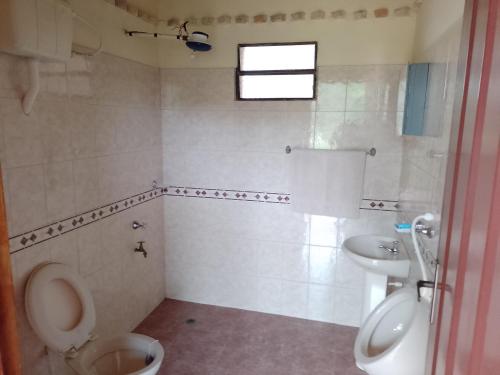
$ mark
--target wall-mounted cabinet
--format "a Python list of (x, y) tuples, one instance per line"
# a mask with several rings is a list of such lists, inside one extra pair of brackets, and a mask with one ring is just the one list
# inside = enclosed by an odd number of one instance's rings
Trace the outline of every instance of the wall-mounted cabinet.
[(403, 135), (421, 136), (425, 134), (425, 115), (427, 103), (430, 63), (420, 63), (418, 64), (410, 64), (408, 67), (405, 106), (403, 124)]

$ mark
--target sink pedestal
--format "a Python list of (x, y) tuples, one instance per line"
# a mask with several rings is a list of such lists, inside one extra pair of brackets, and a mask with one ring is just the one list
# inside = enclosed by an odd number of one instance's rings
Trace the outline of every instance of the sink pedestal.
[(364, 296), (362, 314), (362, 322), (364, 322), (369, 314), (374, 310), (377, 305), (383, 301), (386, 297), (388, 276), (379, 274), (373, 272), (367, 271), (365, 279)]
[[(386, 297), (388, 276), (400, 278), (408, 278), (410, 266), (410, 261), (405, 249), (395, 238), (376, 235), (358, 235), (346, 239), (343, 243), (342, 248), (347, 256), (366, 271), (364, 300), (362, 310), (362, 317), (363, 321), (377, 305), (383, 301)], [(396, 243), (400, 245), (398, 251), (394, 251)]]

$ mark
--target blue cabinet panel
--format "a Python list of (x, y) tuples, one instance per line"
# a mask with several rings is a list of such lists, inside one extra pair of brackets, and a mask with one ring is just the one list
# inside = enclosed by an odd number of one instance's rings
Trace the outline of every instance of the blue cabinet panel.
[(424, 135), (424, 126), (425, 110), (427, 95), (429, 68), (429, 63), (422, 63), (420, 64), (410, 64), (408, 67), (408, 71), (406, 93), (405, 107), (403, 125), (403, 135)]

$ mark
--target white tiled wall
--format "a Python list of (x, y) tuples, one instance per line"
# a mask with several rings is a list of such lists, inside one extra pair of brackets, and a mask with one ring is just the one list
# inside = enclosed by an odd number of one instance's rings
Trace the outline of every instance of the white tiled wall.
[[(30, 116), (22, 114), (19, 98), (26, 88), (27, 68), (23, 59), (0, 54), (0, 148), (6, 197), (9, 233), (11, 237), (149, 189), (154, 179), (160, 180), (162, 174), (159, 70), (104, 54), (91, 58), (74, 57), (68, 64), (41, 64), (42, 91)], [(38, 375), (71, 373), (58, 355), (47, 356), (43, 345), (31, 329), (25, 317), (23, 299), (24, 285), (33, 267), (44, 261), (56, 261), (70, 265), (85, 278), (91, 290), (97, 310), (97, 333), (102, 336), (132, 330), (164, 297), (163, 212), (160, 198), (132, 208), (58, 237), (12, 254), (12, 259), (22, 348), (24, 373)], [(139, 240), (145, 240), (149, 255), (146, 259), (132, 251)], [(133, 232), (130, 225), (133, 219), (149, 223), (146, 231)]]
[[(448, 159), (451, 128), (457, 76), (457, 66), (458, 52), (461, 33), (461, 20), (459, 20), (429, 49), (427, 58), (430, 63), (428, 104), (426, 108), (424, 120), (425, 126), (425, 136), (405, 136), (403, 143), (403, 160), (401, 177), (400, 192), (401, 211), (399, 221), (411, 222), (418, 215), (428, 212), (433, 212), (438, 220), (432, 224), (439, 235), (440, 230), (440, 218), (442, 211), (446, 171)], [(439, 236), (431, 239), (421, 236), (420, 241), (424, 251), (424, 258), (429, 262), (438, 255)], [(411, 238), (407, 235), (402, 237), (405, 242), (410, 243)], [(418, 265), (414, 262), (412, 269), (418, 269)]]
[[(399, 133), (406, 67), (397, 65), (320, 67), (319, 75), (317, 102), (234, 102), (234, 73), (232, 69), (169, 70), (159, 70), (104, 54), (94, 58), (74, 57), (69, 64), (42, 64), (42, 93), (31, 116), (21, 113), (19, 98), (26, 87), (27, 70), (23, 60), (1, 54), (0, 59), (0, 148), (8, 212), (9, 235), (13, 236), (151, 188), (153, 179), (172, 185), (226, 189), (256, 190), (280, 193), (289, 193), (289, 156), (284, 153), (285, 145), (321, 148), (377, 148), (377, 157), (367, 159), (364, 193), (366, 198), (397, 201), (401, 164), (402, 142)], [(25, 280), (35, 264), (50, 260), (70, 264), (87, 279), (96, 302), (99, 334), (105, 335), (133, 328), (164, 296), (165, 284), (168, 297), (359, 326), (364, 272), (343, 255), (341, 243), (350, 236), (363, 233), (390, 233), (397, 214), (393, 212), (363, 210), (358, 220), (295, 214), (289, 205), (166, 196), (141, 205), (46, 242), (25, 249), (12, 255), (25, 366), (31, 374), (63, 374), (68, 371), (56, 356), (47, 356), (24, 317), (22, 297)], [(146, 259), (131, 252), (137, 240), (145, 240), (150, 256)], [(130, 223), (135, 219), (149, 223), (146, 231), (131, 232)], [(163, 247), (166, 246), (166, 271), (163, 264)]]
[[(238, 102), (234, 100), (234, 69), (162, 69), (162, 110), (164, 161), (164, 184), (170, 185), (222, 189), (237, 189), (286, 193), (290, 191), (289, 180), (290, 156), (284, 153), (285, 146), (336, 149), (377, 147), (377, 157), (368, 157), (364, 191), (365, 198), (397, 200), (401, 166), (402, 141), (399, 133), (406, 68), (400, 65), (381, 65), (377, 66), (340, 66), (319, 68), (318, 101), (272, 102)], [(307, 215), (292, 212), (290, 205), (178, 197), (165, 197), (166, 279), (167, 296), (190, 301), (229, 306), (350, 325), (359, 326), (364, 277), (364, 271), (347, 259), (341, 248), (342, 241), (351, 235), (367, 233), (391, 233), (397, 215), (393, 212), (363, 210), (359, 219), (341, 219)]]

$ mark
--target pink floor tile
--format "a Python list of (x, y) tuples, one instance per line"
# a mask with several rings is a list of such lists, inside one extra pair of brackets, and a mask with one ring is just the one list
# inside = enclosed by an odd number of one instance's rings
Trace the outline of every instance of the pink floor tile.
[(365, 373), (356, 368), (352, 354), (357, 329), (324, 323), (228, 308), (191, 303), (167, 299), (161, 304), (137, 327), (136, 332), (145, 334), (160, 340), (165, 349), (166, 354), (159, 375), (359, 375)]

